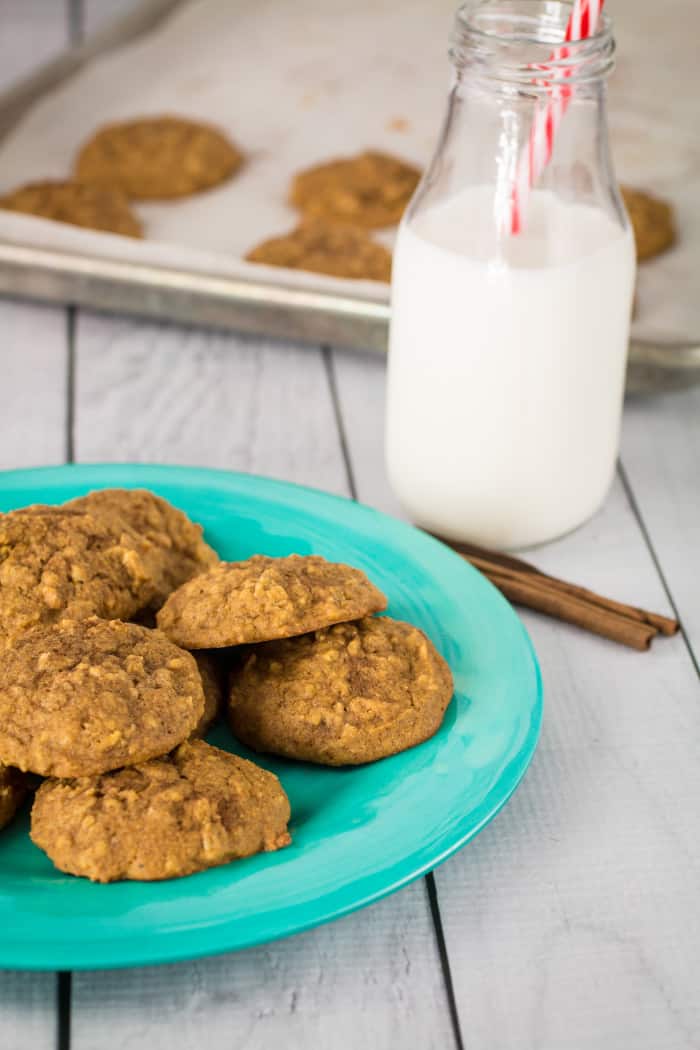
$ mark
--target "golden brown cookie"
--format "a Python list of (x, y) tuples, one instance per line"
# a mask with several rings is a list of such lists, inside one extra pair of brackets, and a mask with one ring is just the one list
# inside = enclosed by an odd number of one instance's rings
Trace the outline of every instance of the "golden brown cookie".
[(420, 180), (421, 172), (411, 164), (378, 151), (367, 151), (355, 156), (332, 161), (315, 166), (296, 175), (292, 182), (290, 202), (304, 213), (306, 218), (342, 222), (361, 227), (378, 228), (397, 224)]
[(109, 526), (130, 529), (150, 543), (152, 556), (148, 561), (157, 590), (154, 600), (156, 607), (160, 606), (171, 592), (187, 580), (218, 563), (219, 555), (202, 539), (202, 527), (189, 519), (184, 513), (164, 499), (147, 490), (135, 489), (102, 489), (66, 503), (67, 508), (89, 513)]
[(392, 260), (391, 252), (382, 245), (373, 241), (364, 231), (347, 226), (330, 223), (326, 220), (308, 220), (289, 233), (263, 242), (250, 251), (246, 256), (247, 261), (347, 278), (375, 280), (386, 282), (390, 281)]
[(52, 626), (33, 628), (0, 654), (0, 762), (44, 776), (83, 776), (97, 774), (167, 753), (190, 735), (203, 715), (204, 699), (200, 676), (191, 654), (179, 650), (159, 632), (131, 624), (94, 618), (80, 621), (66, 620)]
[(223, 133), (209, 125), (178, 117), (162, 116), (111, 124), (99, 129), (82, 147), (77, 157), (75, 168), (77, 178), (94, 184), (120, 187), (131, 199), (166, 199), (182, 197), (213, 187), (229, 179), (242, 164), (243, 156)]
[(38, 506), (0, 515), (0, 648), (31, 627), (55, 622), (65, 617), (79, 619), (95, 615), (108, 619), (130, 617), (152, 600), (155, 588), (147, 564), (150, 556), (148, 543), (126, 528), (110, 528), (91, 515), (61, 508)]
[(95, 185), (78, 181), (44, 181), (25, 185), (0, 198), (0, 209), (29, 214), (81, 227), (137, 238), (143, 237), (141, 224), (130, 208), (129, 200), (125, 193), (117, 187)]
[(198, 724), (193, 731), (192, 736), (203, 737), (218, 718), (223, 706), (224, 695), (223, 684), (223, 670), (215, 655), (203, 650), (193, 652), (194, 658), (201, 677), (205, 701), (204, 712)]
[(157, 615), (158, 627), (177, 644), (187, 649), (220, 648), (292, 636), (342, 621), (354, 619), (386, 609), (387, 599), (360, 570), (346, 565), (331, 563), (319, 556), (273, 558), (257, 555), (245, 561), (221, 564), (185, 584), (169, 598)]
[(453, 692), (452, 676), (446, 663), (422, 631), (408, 624), (383, 617), (344, 623), (306, 635), (259, 646), (230, 677), (229, 718), (234, 735), (255, 750), (327, 765), (364, 764), (407, 749), (431, 737), (439, 728)]
[(28, 789), (28, 778), (18, 770), (0, 765), (0, 829), (4, 828), (12, 819), (27, 795)]
[(643, 261), (663, 252), (673, 245), (676, 239), (676, 230), (673, 210), (670, 204), (645, 192), (623, 186), (621, 192), (634, 232), (638, 260)]
[(291, 842), (286, 828), (290, 815), (289, 802), (276, 776), (249, 762), (197, 740), (181, 745), (172, 755), (98, 777), (46, 781), (38, 792), (32, 812), (31, 837), (60, 870), (102, 883), (125, 879), (150, 881), (179, 877), (263, 851), (275, 851)]

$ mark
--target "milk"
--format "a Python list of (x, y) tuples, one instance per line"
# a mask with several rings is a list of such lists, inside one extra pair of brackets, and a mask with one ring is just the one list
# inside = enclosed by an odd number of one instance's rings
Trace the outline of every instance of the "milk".
[(635, 263), (633, 236), (596, 207), (563, 203), (545, 190), (534, 192), (527, 201), (527, 227), (520, 235), (497, 242), (491, 191), (476, 186), (423, 211), (400, 227), (394, 259), (387, 412), (386, 451), (390, 482), (407, 512), (416, 523), (446, 536), (497, 548), (515, 548), (543, 542), (576, 527), (600, 506), (612, 481), (618, 446)]

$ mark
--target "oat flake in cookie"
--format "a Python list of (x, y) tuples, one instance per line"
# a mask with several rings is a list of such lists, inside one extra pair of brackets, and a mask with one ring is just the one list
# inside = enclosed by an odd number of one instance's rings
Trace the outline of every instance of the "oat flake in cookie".
[(45, 776), (71, 777), (96, 774), (165, 754), (192, 734), (204, 711), (204, 698), (200, 676), (192, 656), (173, 645), (159, 632), (131, 624), (94, 618), (81, 621), (64, 620), (52, 626), (35, 628), (17, 639), (12, 647), (0, 653), (0, 762)]
[(305, 636), (260, 645), (230, 677), (229, 718), (234, 735), (255, 750), (332, 766), (370, 762), (407, 749), (431, 737), (440, 726), (453, 693), (453, 681), (448, 665), (426, 636), (414, 626), (382, 616), (338, 625)]
[(221, 564), (185, 584), (169, 598), (157, 616), (158, 627), (177, 644), (186, 649), (217, 648), (288, 637), (343, 621), (356, 619), (386, 609), (387, 599), (361, 571), (348, 565), (332, 563), (319, 556), (292, 556), (277, 558), (256, 555), (246, 561)]
[(106, 619), (131, 617), (153, 599), (155, 588), (148, 567), (149, 545), (128, 529), (108, 527), (91, 515), (54, 507), (36, 506), (0, 515), (0, 650), (29, 628), (67, 618), (80, 619), (96, 615)]
[(174, 116), (144, 118), (107, 125), (97, 131), (81, 148), (76, 161), (76, 175), (79, 179), (101, 185), (118, 186), (132, 199), (167, 199), (185, 196), (213, 187), (229, 179), (242, 164), (243, 156), (221, 131), (209, 125)]
[(157, 592), (153, 600), (156, 607), (161, 605), (170, 593), (187, 580), (218, 563), (220, 557), (202, 538), (202, 527), (189, 519), (184, 513), (162, 498), (145, 489), (104, 489), (92, 492), (69, 502), (66, 507), (91, 514), (108, 526), (131, 529), (152, 546), (147, 566), (153, 577)]
[(290, 815), (289, 802), (277, 778), (250, 762), (199, 741), (185, 743), (168, 756), (97, 777), (47, 781), (39, 790), (32, 812), (31, 837), (60, 870), (100, 882), (123, 880), (158, 880), (179, 877), (263, 851), (276, 851), (291, 842), (286, 828)]

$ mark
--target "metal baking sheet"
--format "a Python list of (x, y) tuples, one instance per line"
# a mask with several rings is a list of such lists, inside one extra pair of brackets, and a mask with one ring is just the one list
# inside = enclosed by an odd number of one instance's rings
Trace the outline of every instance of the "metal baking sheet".
[[(108, 310), (328, 344), (381, 352), (386, 350), (389, 315), (388, 290), (374, 288), (370, 296), (359, 283), (356, 288), (333, 290), (311, 280), (300, 288), (296, 274), (275, 273), (271, 280), (269, 270), (257, 281), (253, 267), (235, 277), (221, 272), (140, 261), (136, 258), (111, 258), (101, 252), (58, 248), (35, 237), (28, 242), (17, 238), (0, 242), (0, 292), (55, 302), (67, 302)], [(68, 82), (74, 75), (115, 48), (137, 40), (175, 10), (185, 6), (186, 0), (151, 0), (81, 47), (72, 49), (0, 97), (0, 144), (32, 106)], [(700, 375), (700, 361), (696, 347), (679, 345), (677, 332), (672, 346), (664, 347), (665, 339), (633, 339), (630, 349), (630, 388), (645, 392), (688, 384)]]

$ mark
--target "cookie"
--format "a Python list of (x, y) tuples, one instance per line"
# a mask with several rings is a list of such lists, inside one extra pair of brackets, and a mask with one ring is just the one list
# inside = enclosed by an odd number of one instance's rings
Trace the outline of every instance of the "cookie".
[(28, 789), (28, 778), (17, 770), (0, 764), (0, 829), (4, 828), (12, 819), (27, 795)]
[(204, 710), (199, 722), (193, 731), (192, 736), (203, 737), (218, 718), (223, 707), (224, 695), (222, 676), (222, 670), (216, 656), (206, 651), (195, 651), (193, 654), (202, 682), (205, 703)]
[(246, 561), (221, 564), (185, 584), (169, 598), (157, 615), (158, 627), (177, 644), (186, 649), (219, 648), (292, 636), (342, 621), (355, 619), (387, 608), (387, 599), (360, 570), (341, 564), (331, 563), (319, 556), (273, 558), (257, 555)]
[(21, 636), (12, 647), (0, 652), (0, 762), (44, 776), (74, 777), (97, 774), (165, 754), (188, 737), (200, 721), (205, 706), (202, 683), (192, 656), (173, 645), (160, 632), (117, 621), (107, 621), (94, 618), (80, 621), (65, 620), (49, 627), (37, 627)]
[(29, 214), (76, 226), (138, 238), (143, 236), (141, 224), (130, 208), (129, 200), (125, 193), (117, 187), (95, 185), (78, 181), (44, 181), (25, 185), (0, 198), (0, 209)]
[(153, 575), (156, 589), (154, 604), (159, 607), (171, 592), (187, 580), (218, 563), (218, 555), (202, 538), (202, 527), (189, 519), (184, 513), (162, 498), (147, 490), (133, 489), (103, 489), (73, 500), (66, 504), (67, 508), (89, 513), (109, 526), (118, 525), (132, 530), (151, 544), (151, 555), (149, 569)]
[(343, 623), (311, 634), (259, 646), (240, 667), (230, 672), (229, 721), (235, 736), (254, 750), (332, 766), (367, 763), (407, 749), (431, 737), (439, 729), (454, 689), (449, 667), (426, 636), (414, 626), (387, 618), (368, 618), (355, 623)]
[(31, 837), (61, 871), (103, 883), (126, 879), (150, 881), (180, 877), (260, 852), (281, 849), (291, 841), (286, 827), (290, 816), (289, 802), (276, 776), (249, 762), (197, 740), (181, 745), (172, 755), (98, 777), (47, 781), (40, 788), (32, 810)]
[(404, 161), (377, 151), (367, 151), (353, 157), (340, 159), (318, 165), (296, 175), (292, 182), (290, 202), (304, 213), (306, 218), (323, 219), (369, 228), (397, 225), (422, 176), (420, 170)]
[(75, 170), (77, 178), (96, 184), (119, 187), (130, 198), (143, 200), (176, 198), (190, 195), (215, 186), (229, 179), (243, 163), (242, 153), (218, 130), (208, 125), (177, 117), (161, 116), (111, 124), (100, 129), (83, 145), (76, 159)]
[(669, 203), (645, 192), (622, 186), (621, 192), (634, 232), (638, 260), (643, 261), (663, 252), (673, 245), (676, 239), (676, 232), (673, 209)]
[(363, 231), (349, 226), (334, 225), (326, 220), (309, 220), (287, 234), (264, 241), (245, 256), (248, 261), (292, 269), (302, 270), (345, 278), (364, 279), (388, 282), (391, 276), (392, 255), (387, 248), (375, 242)]
[(54, 507), (33, 507), (0, 515), (0, 648), (31, 627), (55, 622), (66, 617), (80, 619), (95, 615), (108, 619), (130, 617), (152, 600), (155, 588), (148, 568), (149, 544), (125, 528), (109, 528), (91, 515)]

